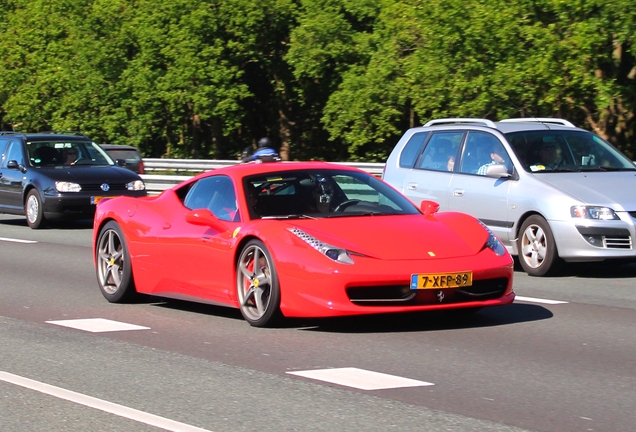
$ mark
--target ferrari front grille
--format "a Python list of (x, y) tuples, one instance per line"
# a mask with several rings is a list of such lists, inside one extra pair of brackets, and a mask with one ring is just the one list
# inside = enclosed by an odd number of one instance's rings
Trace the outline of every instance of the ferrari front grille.
[[(475, 280), (471, 286), (461, 288), (412, 290), (409, 285), (368, 286), (358, 287), (347, 287), (346, 292), (352, 303), (370, 306), (382, 306), (399, 304), (416, 306), (425, 304), (454, 303), (461, 303), (481, 301), (498, 298), (504, 295), (508, 282), (508, 278), (493, 278), (495, 279)], [(438, 295), (442, 292), (443, 296)]]

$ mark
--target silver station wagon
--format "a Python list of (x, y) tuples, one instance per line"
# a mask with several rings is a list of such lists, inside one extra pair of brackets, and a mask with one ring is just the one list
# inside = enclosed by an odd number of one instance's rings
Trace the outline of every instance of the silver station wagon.
[(434, 120), (405, 132), (386, 162), (383, 178), (417, 204), (424, 200), (432, 200), (440, 203), (440, 211), (456, 211), (468, 213), (478, 218), (500, 238), (512, 255), (518, 256), (520, 264), (529, 275), (542, 276), (554, 273), (562, 261), (575, 262), (614, 260), (636, 260), (634, 241), (636, 234), (636, 164), (605, 140), (562, 119), (542, 118), (509, 119), (496, 122), (490, 120), (457, 118)]

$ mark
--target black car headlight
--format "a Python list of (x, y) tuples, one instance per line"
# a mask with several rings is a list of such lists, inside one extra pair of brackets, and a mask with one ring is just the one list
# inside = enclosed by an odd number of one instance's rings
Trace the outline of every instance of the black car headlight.
[(79, 192), (81, 191), (81, 187), (78, 183), (68, 182), (58, 181), (56, 182), (55, 183), (55, 187), (58, 192)]
[(572, 206), (570, 211), (573, 218), (593, 219), (598, 220), (621, 220), (618, 216), (614, 211), (614, 210), (608, 207), (598, 206), (585, 206), (581, 205), (579, 206)]
[(126, 184), (126, 189), (130, 191), (141, 191), (145, 190), (145, 184), (143, 180), (135, 180)]
[(348, 251), (342, 248), (337, 247), (323, 242), (297, 228), (288, 228), (288, 230), (313, 248), (334, 261), (345, 264), (355, 264)]

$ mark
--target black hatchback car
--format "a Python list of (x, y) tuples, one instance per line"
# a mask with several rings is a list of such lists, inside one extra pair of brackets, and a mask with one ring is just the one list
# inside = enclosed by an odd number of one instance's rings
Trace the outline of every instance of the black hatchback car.
[(99, 146), (83, 134), (47, 132), (40, 133), (0, 132), (0, 213), (25, 215), (28, 225), (35, 229), (44, 227), (48, 221), (92, 218), (95, 212), (96, 204), (102, 198), (123, 195), (138, 197), (147, 195), (144, 182), (139, 175), (118, 165), (123, 165), (124, 161), (113, 162)]
[(127, 145), (105, 144), (100, 144), (100, 146), (113, 160), (122, 159), (126, 161), (124, 167), (137, 173), (138, 174), (145, 174), (144, 163), (140, 152), (136, 147)]

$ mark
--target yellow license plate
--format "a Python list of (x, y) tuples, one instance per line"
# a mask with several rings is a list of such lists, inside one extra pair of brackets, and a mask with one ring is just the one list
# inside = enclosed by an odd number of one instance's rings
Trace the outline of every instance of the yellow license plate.
[(472, 279), (473, 275), (472, 272), (458, 272), (456, 273), (424, 274), (413, 274), (411, 277), (411, 289), (438, 289), (463, 287), (472, 285)]
[(96, 204), (101, 200), (109, 197), (101, 196), (92, 196), (91, 199), (91, 204)]

